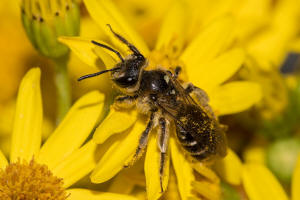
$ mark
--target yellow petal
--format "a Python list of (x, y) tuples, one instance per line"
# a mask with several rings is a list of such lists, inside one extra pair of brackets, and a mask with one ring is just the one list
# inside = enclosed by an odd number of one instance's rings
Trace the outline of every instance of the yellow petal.
[(2, 152), (1, 150), (0, 153), (0, 169), (1, 169), (5, 168), (8, 164), (8, 162), (6, 158)]
[[(131, 194), (133, 190), (134, 190), (136, 186), (145, 188), (146, 183), (145, 185), (144, 165), (144, 160), (141, 159), (129, 168), (120, 172), (112, 181), (107, 191), (107, 192), (118, 193), (127, 194)], [(144, 194), (146, 194), (145, 191)]]
[[(170, 168), (170, 172), (169, 179), (168, 187), (166, 191), (161, 198), (162, 199), (181, 200), (182, 200), (181, 196), (178, 189), (178, 186), (175, 173), (173, 169), (174, 168)], [(191, 200), (191, 198), (189, 199)]]
[(291, 52), (298, 52), (299, 54), (300, 50), (300, 39), (298, 36), (298, 38), (293, 40), (290, 45), (289, 48)]
[(95, 69), (96, 70), (97, 68), (98, 56), (96, 55), (94, 51), (95, 45), (92, 44), (90, 40), (77, 37), (68, 37), (62, 36), (57, 39), (60, 41), (60, 42), (66, 45), (84, 62)]
[[(111, 192), (126, 194), (130, 194), (134, 188), (135, 187), (135, 183), (132, 181), (133, 177), (132, 178), (125, 175), (123, 174), (125, 173), (120, 172), (113, 180), (111, 184), (110, 185), (109, 189), (106, 191)], [(125, 174), (127, 172), (126, 170)], [(137, 175), (137, 172), (136, 173)], [(125, 183), (127, 184), (124, 184)]]
[(71, 185), (82, 178), (94, 169), (99, 158), (98, 157), (96, 150), (97, 150), (97, 145), (92, 141), (90, 141), (87, 143), (79, 149), (75, 151), (64, 159), (56, 166), (52, 169), (52, 172), (58, 177), (63, 178), (65, 188), (69, 187)]
[(180, 195), (182, 200), (186, 200), (190, 198), (188, 197), (194, 196), (192, 193), (192, 183), (195, 179), (191, 165), (188, 160), (187, 161), (184, 154), (176, 142), (175, 138), (171, 137), (170, 140), (170, 144), (171, 152), (172, 162), (175, 172), (177, 180), (178, 188)]
[(206, 199), (211, 200), (219, 200), (221, 195), (220, 187), (219, 184), (212, 183), (205, 181), (195, 181), (197, 182), (193, 182), (193, 187), (195, 191)]
[(70, 189), (66, 191), (66, 192), (70, 194), (69, 198), (67, 199), (74, 200), (82, 200), (86, 199), (91, 200), (136, 200), (138, 199), (132, 196), (120, 194), (111, 193), (94, 191), (86, 189)]
[(178, 1), (175, 1), (164, 19), (164, 21), (161, 26), (155, 49), (158, 50), (169, 47), (171, 42), (176, 44), (171, 48), (175, 48), (180, 51), (183, 46), (185, 37), (186, 30), (187, 16), (186, 17), (187, 11), (185, 6), (182, 2)]
[(182, 55), (181, 59), (186, 65), (187, 74), (191, 74), (193, 68), (198, 66), (201, 63), (206, 63), (211, 60), (215, 57), (222, 51), (226, 49), (229, 43), (232, 38), (233, 21), (231, 17), (224, 17), (217, 20), (212, 23), (202, 31), (186, 49)]
[(18, 95), (12, 135), (11, 148), (10, 161), (14, 162), (18, 160), (18, 158), (27, 160), (28, 161), (32, 159), (38, 152), (41, 144), (42, 128), (43, 115), (41, 94), (40, 87), (40, 68), (33, 68), (25, 75), (20, 85)]
[(124, 52), (128, 51), (128, 47), (124, 45), (120, 45), (120, 43), (112, 33), (106, 25), (109, 24), (111, 25), (114, 31), (121, 35), (138, 48), (142, 54), (148, 54), (149, 50), (147, 46), (143, 40), (129, 25), (125, 19), (114, 5), (111, 0), (83, 0), (92, 18), (95, 20), (102, 30), (106, 32), (117, 46), (124, 50)]
[(7, 137), (2, 137), (0, 141), (0, 146), (3, 154), (6, 156), (10, 155), (11, 147), (11, 137), (9, 136), (5, 136)]
[[(106, 181), (110, 179), (118, 173), (129, 161), (132, 157), (136, 150), (140, 136), (145, 129), (145, 125), (144, 121), (137, 121), (133, 127), (133, 128), (129, 130), (125, 133), (113, 136), (102, 145), (110, 146), (108, 148), (102, 156), (99, 162), (93, 172), (91, 176), (92, 182), (97, 183), (101, 183)], [(102, 146), (99, 147), (102, 148)]]
[(198, 162), (194, 164), (193, 163), (193, 168), (202, 176), (208, 179), (210, 182), (219, 184), (220, 183), (220, 179), (219, 178), (215, 173), (213, 170), (206, 166), (205, 165), (204, 163)]
[(246, 148), (245, 149), (243, 153), (244, 162), (249, 163), (254, 163), (265, 164), (266, 160), (266, 150), (265, 145), (252, 145)]
[[(90, 66), (94, 68), (94, 70), (98, 70), (98, 67), (100, 63), (100, 59), (103, 61), (106, 67), (111, 68), (117, 63), (117, 56), (110, 51), (103, 48), (97, 46), (91, 42), (93, 40), (89, 39), (85, 39), (77, 37), (65, 37), (63, 36), (59, 38), (59, 41), (66, 45), (84, 62)], [(95, 40), (96, 41), (103, 44), (104, 44), (108, 45), (103, 41)]]
[(205, 90), (209, 90), (229, 79), (233, 75), (234, 75), (241, 66), (244, 61), (245, 55), (243, 50), (239, 48), (235, 48), (221, 55), (214, 59), (210, 62), (206, 63), (200, 63), (189, 70), (188, 76), (190, 81), (195, 85)]
[[(102, 60), (105, 66), (105, 67), (109, 69), (114, 67), (119, 61), (120, 63), (120, 58), (114, 53), (113, 52), (101, 47), (97, 46), (96, 46), (94, 50), (96, 55)], [(97, 41), (99, 43), (106, 44), (105, 42), (97, 40), (94, 41)]]
[[(162, 194), (160, 180), (160, 155), (155, 134), (152, 134), (148, 143), (147, 151), (146, 153), (144, 170), (145, 172), (146, 182), (147, 196), (149, 200), (154, 200), (159, 199)], [(163, 191), (166, 191), (168, 185), (169, 175), (169, 156), (167, 153), (165, 162), (164, 175), (162, 179), (162, 185)]]
[(234, 185), (238, 185), (241, 183), (242, 173), (242, 165), (241, 161), (235, 153), (230, 149), (228, 149), (228, 151), (227, 155), (224, 159), (220, 160), (217, 161), (214, 165), (214, 167), (220, 177), (224, 180), (230, 184)]
[(106, 141), (107, 138), (114, 134), (121, 133), (125, 131), (131, 127), (135, 122), (137, 120), (136, 115), (136, 111), (128, 112), (130, 111), (120, 111), (116, 110), (112, 107), (111, 106), (110, 112), (106, 118), (104, 120), (97, 128), (93, 137), (93, 139), (96, 143), (100, 144)]
[(280, 184), (275, 177), (264, 165), (256, 164), (245, 164), (243, 167), (243, 176), (242, 174), (243, 184), (246, 192), (250, 200), (263, 200), (267, 199), (278, 200), (286, 200), (288, 199), (283, 189)]
[(291, 189), (292, 191), (292, 200), (296, 200), (300, 199), (300, 189), (299, 191), (300, 185), (300, 156), (299, 154), (298, 159), (293, 173), (292, 180), (292, 187), (291, 185), (292, 189)]
[(286, 1), (281, 1), (277, 3), (273, 13), (272, 14), (272, 24), (255, 37), (251, 39), (251, 41), (247, 48), (249, 53), (254, 57), (258, 59), (258, 61), (265, 60), (270, 63), (272, 67), (276, 66), (280, 67), (282, 63), (286, 56), (288, 50), (286, 45), (290, 43), (290, 41), (297, 33), (299, 9), (299, 1), (295, 0), (288, 0)]
[(249, 108), (261, 100), (262, 92), (259, 84), (253, 82), (245, 81), (235, 81), (221, 86), (214, 89), (209, 95), (211, 100), (210, 103), (214, 110), (218, 115), (222, 115), (231, 114), (243, 111)]
[(103, 108), (104, 100), (104, 95), (98, 92), (94, 91), (89, 93), (82, 97), (74, 104), (58, 127), (56, 129), (52, 135), (50, 136), (41, 149), (38, 158), (39, 162), (43, 163), (52, 168), (75, 150), (80, 147), (87, 138), (91, 132)]

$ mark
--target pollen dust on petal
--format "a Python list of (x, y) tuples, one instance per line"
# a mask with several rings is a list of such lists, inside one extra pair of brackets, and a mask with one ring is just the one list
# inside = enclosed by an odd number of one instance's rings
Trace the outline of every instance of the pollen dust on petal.
[(29, 162), (19, 160), (15, 163), (12, 163), (7, 166), (6, 169), (0, 169), (0, 199), (3, 200), (47, 200), (63, 200), (67, 199), (68, 195), (63, 187), (63, 180), (54, 176), (47, 166), (39, 164), (32, 160), (28, 163)]

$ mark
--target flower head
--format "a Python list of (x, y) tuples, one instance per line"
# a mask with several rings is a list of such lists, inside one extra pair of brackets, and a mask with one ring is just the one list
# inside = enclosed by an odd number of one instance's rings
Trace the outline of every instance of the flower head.
[[(248, 108), (260, 99), (261, 93), (259, 86), (253, 82), (239, 81), (225, 83), (240, 67), (244, 60), (244, 54), (242, 49), (231, 46), (234, 37), (232, 32), (233, 24), (232, 18), (227, 16), (219, 18), (208, 25), (196, 36), (192, 42), (188, 43), (184, 35), (186, 20), (189, 20), (184, 15), (188, 11), (179, 3), (173, 5), (165, 18), (158, 37), (155, 49), (151, 51), (140, 37), (128, 24), (110, 1), (85, 1), (87, 8), (94, 19), (109, 36), (113, 45), (123, 54), (127, 55), (127, 47), (119, 42), (109, 30), (105, 24), (110, 24), (118, 34), (120, 34), (136, 46), (149, 61), (149, 69), (158, 68), (173, 69), (180, 63), (184, 76), (182, 80), (191, 82), (205, 91), (210, 99), (210, 105), (217, 116), (239, 112)], [(114, 176), (125, 166), (129, 165), (136, 151), (141, 133), (145, 130), (145, 120), (143, 116), (137, 113), (135, 109), (126, 111), (111, 107), (110, 113), (97, 129), (93, 138), (95, 142), (103, 145), (104, 152), (91, 177), (92, 182), (100, 183), (108, 180)], [(183, 199), (198, 195), (193, 192), (192, 184), (196, 179), (191, 161), (187, 159), (174, 134), (170, 133), (170, 141), (165, 162), (163, 178), (160, 174), (160, 153), (157, 143), (157, 136), (151, 132), (146, 151), (144, 168), (146, 177), (147, 195), (149, 199), (158, 199), (167, 188), (169, 176), (169, 167), (171, 159), (177, 179), (179, 193)], [(118, 59), (114, 54), (94, 45), (88, 40), (77, 38), (68, 38), (64, 37), (59, 40), (68, 45), (78, 56), (91, 65), (95, 66), (98, 58), (102, 59), (107, 67), (113, 67)], [(215, 193), (204, 190), (199, 195), (214, 199), (210, 194)], [(210, 189), (208, 181), (195, 183), (195, 188), (202, 183)], [(212, 182), (213, 185), (219, 182)], [(102, 41), (100, 43), (108, 44)]]
[(85, 198), (90, 199), (95, 197), (114, 199), (120, 198), (129, 199), (136, 199), (125, 195), (96, 192), (85, 189), (66, 189), (93, 170), (96, 165), (98, 159), (97, 154), (98, 150), (96, 144), (92, 141), (85, 142), (93, 128), (103, 108), (104, 95), (97, 92), (92, 92), (86, 95), (77, 101), (70, 110), (62, 122), (41, 147), (42, 125), (43, 114), (42, 111), (42, 103), (40, 87), (40, 72), (39, 68), (33, 68), (26, 74), (21, 83), (19, 90), (13, 128), (11, 149), (10, 154), (10, 162), (8, 162), (0, 150), (0, 195), (1, 199), (72, 199)]

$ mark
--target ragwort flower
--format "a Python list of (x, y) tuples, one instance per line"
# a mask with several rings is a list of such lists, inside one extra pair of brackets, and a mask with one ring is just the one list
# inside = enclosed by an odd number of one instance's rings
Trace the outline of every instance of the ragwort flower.
[(188, 1), (191, 8), (191, 28), (187, 30), (190, 34), (190, 39), (194, 34), (199, 32), (199, 28), (217, 18), (225, 14), (229, 14), (233, 16), (236, 21), (235, 31), (236, 33), (236, 41), (237, 45), (243, 46), (246, 53), (245, 63), (239, 74), (240, 78), (259, 83), (263, 91), (263, 95), (262, 99), (257, 106), (256, 113), (256, 117), (262, 118), (263, 120), (275, 118), (284, 110), (288, 102), (288, 97), (283, 78), (279, 75), (279, 70), (284, 60), (289, 52), (289, 44), (298, 33), (300, 29), (298, 25), (300, 13), (299, 2), (296, 0), (272, 1), (266, 0), (226, 0), (214, 1), (204, 0), (202, 1)]
[(23, 199), (25, 200), (38, 199), (127, 199), (134, 200), (135, 198), (124, 195), (97, 192), (85, 189), (66, 189), (91, 171), (95, 166), (98, 159), (97, 154), (97, 146), (92, 140), (84, 143), (93, 128), (100, 113), (103, 108), (104, 95), (97, 92), (92, 92), (84, 96), (76, 102), (64, 119), (54, 132), (41, 147), (42, 121), (43, 117), (41, 93), (40, 90), (40, 72), (39, 68), (33, 68), (26, 74), (21, 83), (19, 90), (13, 128), (11, 149), (10, 154), (10, 164), (0, 150), (0, 199)]
[(296, 200), (300, 198), (299, 188), (300, 186), (300, 156), (298, 156), (297, 163), (294, 170), (291, 185), (291, 190), (290, 194), (287, 194), (284, 189), (272, 173), (265, 165), (257, 163), (246, 163), (243, 165), (242, 176), (242, 180), (243, 186), (247, 195), (251, 200), (269, 199), (288, 200), (286, 199)]
[[(167, 15), (160, 30), (155, 48), (151, 51), (142, 39), (127, 23), (115, 7), (111, 1), (86, 0), (85, 4), (90, 14), (111, 40), (112, 44), (124, 55), (128, 54), (127, 47), (119, 42), (108, 29), (106, 24), (110, 24), (116, 32), (122, 35), (138, 48), (149, 61), (148, 69), (163, 67), (167, 69), (173, 69), (178, 65), (182, 66), (183, 70), (181, 79), (191, 82), (207, 92), (210, 99), (209, 103), (217, 116), (236, 113), (247, 109), (260, 100), (261, 96), (260, 88), (255, 82), (243, 81), (225, 82), (238, 71), (244, 60), (244, 50), (231, 46), (235, 35), (232, 31), (234, 23), (231, 17), (225, 16), (214, 21), (204, 28), (191, 43), (187, 43), (185, 35), (185, 26), (188, 19), (186, 15), (187, 11), (180, 3), (173, 5)], [(216, 185), (219, 181), (212, 181), (216, 177), (213, 172), (202, 163), (193, 163), (187, 159), (172, 132), (171, 134), (169, 148), (165, 169), (161, 185), (159, 170), (159, 158), (160, 154), (157, 144), (156, 134), (151, 133), (146, 150), (144, 169), (146, 178), (146, 186), (148, 199), (157, 199), (162, 195), (161, 186), (165, 192), (168, 184), (170, 159), (177, 178), (179, 192), (182, 199), (199, 196), (211, 199), (216, 199), (220, 196), (210, 185)], [(99, 162), (91, 175), (91, 180), (96, 183), (104, 182), (112, 178), (126, 166), (130, 164), (137, 147), (140, 135), (145, 130), (146, 124), (144, 118), (135, 109), (126, 111), (116, 109), (112, 106), (109, 114), (96, 130), (93, 138), (95, 142), (102, 145), (105, 150)], [(89, 39), (61, 37), (60, 41), (67, 45), (84, 61), (90, 65), (97, 66), (97, 60), (101, 59), (107, 67), (113, 67), (117, 62), (117, 56), (95, 45)], [(235, 165), (236, 161), (230, 162), (237, 156), (230, 150), (228, 155), (223, 162), (228, 166)], [(231, 174), (239, 173), (238, 178), (232, 177), (240, 184), (241, 165), (239, 161), (237, 166), (233, 166)], [(196, 181), (194, 168), (201, 174), (203, 181)], [(192, 185), (194, 181), (196, 188), (203, 188), (195, 192)], [(235, 173), (234, 168), (240, 169)], [(108, 44), (103, 41), (98, 42)]]

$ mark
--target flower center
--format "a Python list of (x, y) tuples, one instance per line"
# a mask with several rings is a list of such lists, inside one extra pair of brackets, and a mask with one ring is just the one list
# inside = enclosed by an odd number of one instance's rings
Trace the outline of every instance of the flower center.
[(47, 166), (36, 163), (33, 159), (29, 163), (25, 161), (22, 162), (18, 161), (7, 166), (6, 169), (0, 169), (0, 199), (7, 200), (30, 200), (34, 199), (45, 200), (62, 200), (67, 199), (68, 195), (63, 187), (63, 180), (54, 176)]

